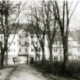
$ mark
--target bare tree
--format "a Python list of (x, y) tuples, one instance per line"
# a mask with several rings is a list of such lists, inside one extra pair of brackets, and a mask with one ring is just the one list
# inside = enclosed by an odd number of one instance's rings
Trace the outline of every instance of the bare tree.
[[(60, 13), (61, 11), (59, 7), (58, 1), (51, 2), (52, 3), (53, 9), (54, 10), (54, 13), (53, 13), (56, 20), (57, 20), (57, 22), (60, 28), (60, 31), (61, 31), (62, 44), (63, 44), (63, 54), (64, 54), (64, 71), (66, 71), (68, 67), (68, 35), (69, 35), (69, 24), (70, 24), (70, 20), (77, 5), (76, 3), (76, 6), (74, 8), (71, 15), (70, 15), (70, 10), (69, 10), (70, 8), (69, 8), (68, 1), (63, 1), (63, 4), (62, 5), (64, 6), (61, 8), (62, 9), (62, 14)], [(78, 3), (78, 2), (77, 3)], [(70, 7), (71, 7), (71, 6)]]
[(38, 7), (35, 7), (31, 8), (31, 13), (32, 11), (31, 16), (31, 23), (37, 37), (40, 43), (42, 49), (43, 55), (43, 61), (45, 58), (45, 39), (47, 35), (48, 43), (48, 44), (50, 55), (50, 62), (52, 63), (53, 56), (52, 53), (52, 48), (53, 50), (52, 46), (53, 44), (56, 31), (56, 27), (57, 27), (56, 23), (56, 19), (55, 18), (50, 10), (51, 8), (50, 3), (51, 5), (50, 1), (46, 2), (45, 1), (41, 1), (41, 6), (37, 8)]
[(35, 41), (34, 37), (35, 39), (34, 35), (31, 35), (32, 43), (33, 46), (36, 54), (35, 57), (35, 61), (37, 62), (39, 57), (39, 53), (38, 55), (39, 49), (39, 43), (37, 39), (35, 40), (37, 41)]
[[(44, 7), (39, 7), (37, 10), (37, 7), (33, 7), (35, 8), (31, 8), (31, 13), (32, 11), (31, 16), (31, 22), (32, 26), (35, 31), (35, 33), (39, 41), (42, 51), (42, 61), (45, 61), (46, 60), (45, 55), (45, 48), (44, 50), (45, 42), (45, 38), (46, 32), (46, 28), (43, 23), (44, 19), (43, 17), (44, 17), (43, 13), (44, 15), (43, 8)], [(43, 3), (42, 6), (44, 6)]]
[(45, 14), (43, 14), (47, 17), (46, 18), (43, 24), (45, 24), (43, 25), (47, 28), (46, 33), (48, 38), (47, 42), (48, 40), (48, 46), (49, 44), (48, 48), (49, 47), (50, 61), (52, 64), (53, 59), (53, 54), (52, 49), (53, 51), (53, 45), (56, 34), (57, 25), (56, 24), (56, 20), (52, 13), (53, 11), (51, 13), (50, 9), (51, 11), (51, 3), (50, 2), (52, 1), (45, 2), (44, 0), (45, 8), (44, 6), (45, 10), (44, 9)]
[[(9, 36), (15, 28), (16, 30), (18, 26), (19, 25), (15, 26), (15, 23), (18, 23), (18, 20), (20, 12), (20, 3), (14, 6), (13, 5), (13, 4), (9, 2), (11, 1), (6, 0), (8, 1), (2, 0), (4, 1), (0, 1), (0, 7), (1, 5), (0, 12), (1, 16), (1, 20), (0, 24), (1, 22), (1, 27), (2, 33), (4, 36), (3, 42), (4, 42), (2, 47), (1, 45), (1, 67), (2, 69), (4, 65), (4, 61), (5, 53), (8, 49), (10, 46), (8, 48), (8, 40)], [(8, 52), (6, 55), (6, 59), (8, 56)], [(11, 16), (16, 16), (14, 18)], [(13, 33), (15, 34), (16, 32)], [(13, 39), (14, 39), (14, 38), (13, 37)], [(13, 43), (13, 40), (12, 41)], [(10, 45), (11, 45), (11, 44), (10, 43)], [(7, 61), (6, 60), (6, 62), (7, 62)], [(15, 36), (15, 35), (14, 35), (14, 36)]]

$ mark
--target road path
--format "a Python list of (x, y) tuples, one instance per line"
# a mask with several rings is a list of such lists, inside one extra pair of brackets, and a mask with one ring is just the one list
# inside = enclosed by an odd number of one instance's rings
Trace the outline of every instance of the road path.
[[(51, 74), (45, 74), (44, 75), (40, 72), (39, 72), (34, 68), (29, 65), (19, 65), (10, 75), (7, 80), (75, 80), (77, 79), (66, 78), (58, 76), (54, 76), (50, 77), (49, 75)], [(46, 75), (46, 77), (44, 76)]]
[(46, 78), (41, 74), (41, 73), (36, 70), (34, 69), (36, 68), (33, 68), (29, 65), (19, 65), (15, 71), (10, 75), (8, 80), (50, 80)]

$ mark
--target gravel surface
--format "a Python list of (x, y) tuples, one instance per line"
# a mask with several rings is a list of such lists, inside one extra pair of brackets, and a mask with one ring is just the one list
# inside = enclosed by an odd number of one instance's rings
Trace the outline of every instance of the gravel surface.
[(16, 70), (12, 73), (8, 79), (9, 80), (47, 80), (47, 78), (46, 78), (39, 72), (34, 69), (36, 68), (33, 68), (29, 65), (19, 65)]
[(6, 78), (10, 73), (13, 69), (14, 68), (7, 68), (0, 70), (0, 80), (5, 80)]
[(29, 65), (19, 65), (11, 74), (7, 80), (76, 80), (74, 79), (63, 77), (58, 76), (47, 74), (42, 74), (42, 72), (39, 72), (36, 68), (32, 67)]

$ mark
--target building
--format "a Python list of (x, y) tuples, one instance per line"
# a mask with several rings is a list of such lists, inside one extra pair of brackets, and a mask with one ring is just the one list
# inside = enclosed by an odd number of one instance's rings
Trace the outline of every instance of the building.
[[(36, 53), (35, 49), (36, 48), (37, 49), (38, 59), (39, 60), (41, 60), (42, 56), (42, 51), (40, 47), (39, 40), (37, 38), (36, 34), (32, 33), (33, 34), (29, 34), (28, 32), (26, 33), (24, 29), (19, 30), (16, 34), (10, 34), (8, 41), (8, 52), (7, 50), (8, 54), (8, 64), (12, 64), (13, 66), (14, 62), (14, 59), (18, 60), (16, 62), (16, 64), (25, 64), (30, 61), (30, 57), (33, 57), (35, 61), (35, 51)], [(68, 56), (69, 60), (80, 60), (80, 45), (78, 41), (79, 40), (74, 39), (76, 38), (71, 35), (73, 34), (70, 34), (68, 39), (69, 41), (68, 45), (69, 51)], [(53, 54), (53, 60), (55, 60), (62, 61), (63, 59), (63, 46), (60, 38), (56, 36), (55, 40), (54, 40), (52, 52)], [(49, 53), (48, 44), (47, 36), (45, 36), (45, 52), (46, 58), (48, 61), (49, 57)], [(0, 39), (2, 42), (4, 37), (3, 34), (0, 34)], [(35, 48), (33, 47), (35, 46)]]
[(19, 31), (18, 34), (19, 37), (18, 42), (18, 47), (19, 49), (18, 54), (20, 62), (18, 63), (27, 63), (29, 52), (29, 35), (25, 32), (24, 31), (23, 29)]
[[(80, 43), (79, 45), (78, 40), (74, 39), (76, 38), (72, 36), (72, 33), (69, 33), (68, 44), (68, 59), (71, 60), (78, 60), (76, 61), (80, 60)], [(63, 47), (61, 39), (59, 34), (56, 34), (53, 45), (52, 49), (53, 47), (52, 51), (53, 55), (53, 60), (55, 60), (62, 61), (64, 57), (63, 56)], [(49, 50), (48, 45), (49, 47), (48, 43), (47, 36), (45, 36), (45, 51), (46, 59), (48, 60), (50, 55), (49, 54)], [(33, 54), (35, 54), (35, 49), (33, 48), (32, 47), (32, 52), (34, 52)], [(41, 50), (39, 53), (42, 55)], [(31, 34), (34, 35), (35, 37), (35, 34)], [(37, 39), (36, 42), (38, 42)], [(37, 38), (36, 36), (35, 38)]]
[(17, 34), (10, 34), (8, 40), (8, 52), (7, 50), (8, 56), (8, 64), (14, 64), (13, 58), (18, 58), (18, 50), (19, 52), (18, 41), (19, 39)]

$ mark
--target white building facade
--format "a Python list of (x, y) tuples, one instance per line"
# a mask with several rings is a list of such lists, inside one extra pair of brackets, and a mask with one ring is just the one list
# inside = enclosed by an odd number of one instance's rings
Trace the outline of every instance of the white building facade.
[[(16, 34), (10, 34), (8, 41), (8, 48), (9, 46), (8, 51), (8, 64), (12, 64), (13, 65), (14, 63), (13, 58), (16, 58), (17, 60), (17, 62), (15, 63), (20, 64), (26, 64), (29, 60), (30, 62), (30, 57), (33, 57), (35, 61), (35, 52), (36, 52), (33, 44), (33, 42), (38, 49), (37, 54), (38, 54), (41, 61), (42, 57), (42, 51), (40, 47), (39, 41), (36, 36), (35, 34), (34, 34), (30, 34), (25, 32), (24, 29), (22, 29)], [(69, 41), (68, 46), (69, 53), (68, 54), (68, 59), (71, 60), (80, 60), (80, 46), (77, 40), (76, 42), (71, 36), (69, 36), (68, 41)], [(53, 44), (53, 48), (52, 50), (53, 56), (53, 60), (55, 60), (62, 61), (64, 57), (63, 56), (63, 48), (61, 40), (55, 40)], [(45, 55), (47, 60), (49, 60), (49, 55), (50, 57), (49, 51), (47, 38), (45, 36), (45, 47), (44, 45), (45, 49)], [(3, 36), (4, 35), (0, 34), (0, 40), (2, 40)], [(32, 35), (33, 35), (33, 39), (32, 36)]]

